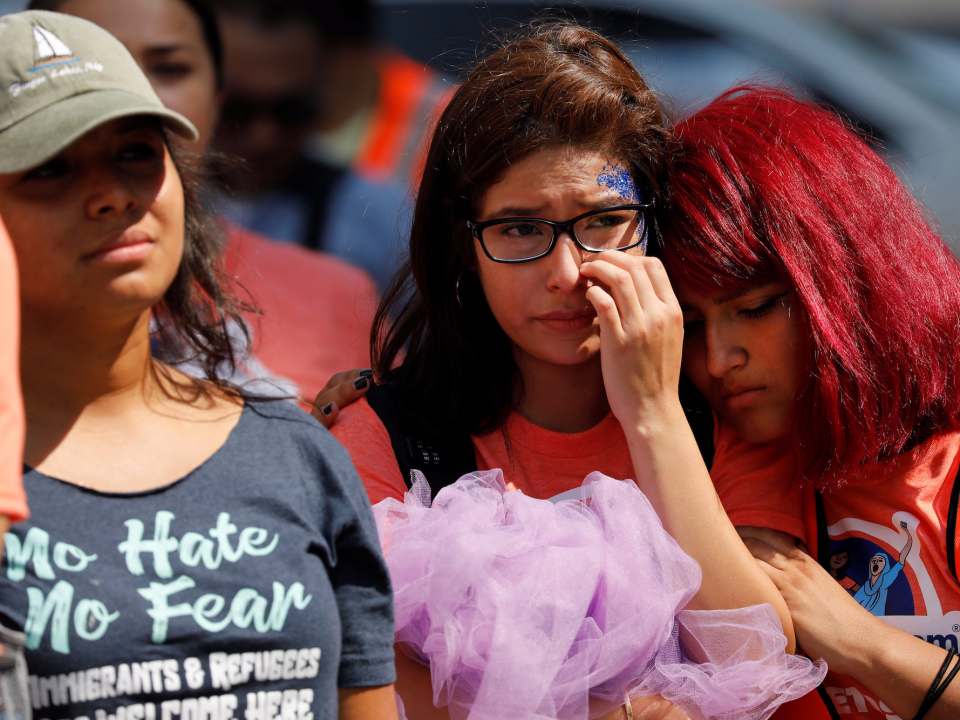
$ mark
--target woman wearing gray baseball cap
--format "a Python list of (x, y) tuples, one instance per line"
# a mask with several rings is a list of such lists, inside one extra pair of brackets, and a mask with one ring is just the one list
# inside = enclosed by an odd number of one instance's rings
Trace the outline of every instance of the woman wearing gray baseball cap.
[[(330, 719), (395, 719), (392, 598), (366, 496), (346, 453), (311, 417), (284, 403), (263, 402), (218, 379), (216, 367), (235, 362), (225, 322), (237, 318), (238, 303), (224, 290), (215, 236), (209, 233), (188, 171), (177, 160), (177, 136), (192, 140), (197, 132), (185, 118), (163, 107), (131, 56), (112, 36), (89, 22), (56, 13), (33, 11), (0, 18), (0, 214), (9, 231), (19, 263), (22, 319), (22, 378), (27, 418), (24, 477), (33, 516), (7, 535), (7, 570), (0, 578), (0, 621), (25, 633), (34, 707), (59, 717), (133, 720)], [(207, 379), (198, 381), (151, 357), (150, 320), (205, 364)]]

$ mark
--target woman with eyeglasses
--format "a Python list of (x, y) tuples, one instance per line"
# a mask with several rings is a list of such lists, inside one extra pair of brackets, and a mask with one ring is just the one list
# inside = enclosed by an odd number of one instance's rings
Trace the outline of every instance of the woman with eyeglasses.
[[(654, 232), (650, 219), (666, 171), (670, 132), (656, 98), (621, 52), (599, 35), (575, 26), (549, 25), (533, 29), (479, 63), (453, 97), (432, 138), (413, 220), (408, 262), (378, 310), (374, 334), (377, 388), (342, 411), (328, 401), (317, 414), (340, 413), (333, 432), (350, 452), (381, 521), (381, 538), (398, 597), (398, 690), (412, 717), (628, 717), (683, 716), (666, 702), (636, 697), (661, 692), (694, 717), (717, 716), (736, 707), (748, 717), (764, 717), (817, 673), (783, 658), (791, 631), (781, 600), (724, 514), (677, 397), (683, 331), (679, 307), (660, 261), (643, 255)], [(642, 679), (679, 668), (658, 654), (682, 608), (725, 612), (744, 624), (734, 647), (749, 647), (739, 659), (755, 661), (764, 645), (779, 668), (773, 677), (757, 662), (739, 679), (725, 693), (685, 663), (683, 675), (644, 687)], [(677, 601), (642, 651), (641, 631), (619, 621), (642, 616), (668, 594)], [(583, 504), (549, 504), (535, 501), (580, 494), (585, 477), (596, 470), (614, 479), (587, 483), (596, 516)], [(458, 574), (458, 564), (468, 573), (484, 567), (500, 579), (492, 598), (481, 581)], [(584, 524), (606, 527), (611, 545), (591, 544), (576, 529)], [(693, 657), (706, 657), (707, 636), (690, 629), (685, 645)], [(679, 589), (670, 578), (694, 579), (698, 571), (682, 564), (692, 556), (702, 570), (702, 583)], [(609, 670), (611, 644), (631, 646), (617, 669)], [(674, 559), (672, 541), (659, 545), (660, 524), (689, 557)], [(482, 475), (440, 491), (440, 487), (472, 468)], [(584, 601), (584, 614), (569, 626), (570, 607)], [(587, 559), (611, 558), (599, 574)], [(651, 547), (658, 549), (638, 565), (634, 561)], [(428, 509), (431, 494), (444, 515)], [(768, 646), (758, 638), (773, 625)], [(425, 562), (425, 575), (406, 571)], [(554, 520), (523, 522), (544, 513)], [(503, 480), (482, 473), (500, 468)], [(411, 467), (426, 477), (413, 483)], [(544, 594), (561, 600), (543, 606)]]

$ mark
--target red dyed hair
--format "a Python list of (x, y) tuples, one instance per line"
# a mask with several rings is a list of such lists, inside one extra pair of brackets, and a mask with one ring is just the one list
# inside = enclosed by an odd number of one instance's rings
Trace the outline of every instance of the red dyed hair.
[(800, 378), (794, 402), (794, 446), (803, 476), (820, 484), (838, 484), (860, 464), (889, 457), (933, 433), (960, 428), (960, 264), (927, 220), (923, 209), (863, 137), (833, 113), (779, 89), (744, 85), (728, 92), (678, 125), (678, 150), (669, 211), (662, 221), (664, 233), (663, 261), (671, 274), (705, 296), (742, 290), (780, 279), (791, 285), (800, 338)]

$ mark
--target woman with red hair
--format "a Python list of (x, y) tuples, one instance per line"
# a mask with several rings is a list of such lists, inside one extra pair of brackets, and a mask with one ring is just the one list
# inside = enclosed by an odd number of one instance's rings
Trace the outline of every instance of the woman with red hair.
[[(960, 633), (960, 588), (954, 567), (957, 469), (960, 462), (960, 265), (896, 175), (861, 136), (833, 114), (776, 89), (745, 87), (732, 90), (680, 124), (671, 205), (663, 220), (663, 260), (684, 313), (683, 369), (712, 407), (717, 421), (712, 475), (727, 513), (785, 597), (803, 650), (827, 661), (831, 669), (824, 688), (839, 712), (879, 718), (957, 717), (960, 710), (960, 682), (947, 687), (960, 662), (954, 659)], [(854, 595), (828, 573), (832, 553), (847, 552)], [(802, 543), (826, 566), (825, 570), (799, 547)]]

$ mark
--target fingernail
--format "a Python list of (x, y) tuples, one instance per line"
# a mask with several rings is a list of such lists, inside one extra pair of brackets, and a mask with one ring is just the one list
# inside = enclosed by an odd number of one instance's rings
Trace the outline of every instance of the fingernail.
[(353, 383), (354, 388), (358, 390), (363, 389), (367, 387), (369, 383), (368, 377), (358, 377)]
[(361, 370), (359, 374), (361, 377), (372, 378), (373, 374), (374, 374), (372, 369), (363, 369), (365, 370)]
[(331, 414), (334, 408), (334, 403), (330, 402), (322, 408), (323, 415), (327, 416)]

